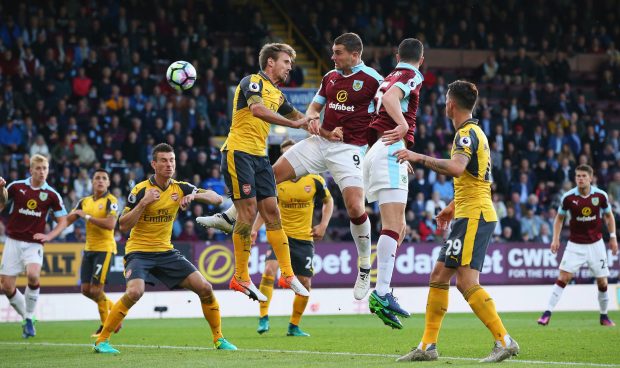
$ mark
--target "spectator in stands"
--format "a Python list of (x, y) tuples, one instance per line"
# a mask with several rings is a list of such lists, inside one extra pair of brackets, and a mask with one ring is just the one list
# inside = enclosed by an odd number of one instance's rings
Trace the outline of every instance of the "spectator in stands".
[(15, 125), (15, 122), (13, 118), (9, 117), (5, 125), (0, 126), (0, 144), (7, 150), (12, 153), (17, 153), (21, 150), (21, 146), (23, 142), (22, 132), (19, 127)]
[(454, 196), (454, 189), (451, 179), (449, 182), (444, 174), (437, 175), (437, 179), (433, 185), (432, 188), (433, 193), (437, 192), (439, 194), (439, 198), (443, 201), (447, 203), (451, 202)]
[(183, 229), (181, 233), (177, 238), (178, 241), (183, 241), (187, 242), (198, 241), (200, 240), (195, 231), (195, 227), (194, 222), (193, 220), (186, 220), (183, 226)]
[(515, 216), (515, 210), (513, 206), (507, 206), (507, 213), (506, 217), (500, 220), (501, 225), (503, 230), (502, 233), (505, 238), (506, 234), (506, 228), (510, 228), (510, 237), (504, 239), (510, 241), (521, 241), (521, 225), (519, 221)]

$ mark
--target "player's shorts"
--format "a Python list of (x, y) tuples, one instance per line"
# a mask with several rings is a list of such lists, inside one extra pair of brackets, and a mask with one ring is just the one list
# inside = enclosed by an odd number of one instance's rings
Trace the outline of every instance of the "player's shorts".
[(309, 174), (320, 174), (328, 170), (341, 190), (348, 187), (356, 187), (363, 188), (363, 162), (366, 146), (358, 146), (340, 142), (332, 142), (324, 138), (317, 136), (311, 136), (294, 145), (282, 155), (291, 165), (294, 169), (297, 177)]
[(1, 263), (0, 264), (0, 275), (12, 276), (16, 276), (25, 271), (26, 265), (31, 264), (35, 264), (42, 265), (43, 261), (43, 245), (39, 243), (21, 241), (7, 237), (4, 246)]
[(455, 219), (452, 225), (452, 228), (444, 245), (440, 251), (437, 261), (445, 263), (445, 267), (452, 268), (457, 268), (461, 266), (469, 266), (471, 269), (482, 270), (487, 249), (492, 237), (497, 221), (486, 222), (481, 215), (481, 219), (461, 218)]
[(225, 183), (229, 189), (233, 200), (252, 198), (256, 197), (259, 200), (276, 196), (276, 184), (272, 166), (267, 156), (258, 156), (249, 154), (241, 151), (228, 150), (223, 152), (222, 159), (222, 172), (224, 177)]
[(407, 203), (408, 181), (407, 163), (398, 163), (396, 157), (392, 154), (400, 149), (404, 149), (406, 145), (401, 141), (397, 142), (387, 147), (380, 139), (368, 150), (364, 158), (363, 171), (364, 187), (367, 200), (371, 203), (380, 200), (379, 192), (383, 190), (403, 190), (405, 195), (398, 199), (394, 198), (391, 202)]
[(608, 277), (610, 274), (608, 263), (607, 254), (604, 242), (601, 238), (599, 241), (589, 244), (580, 244), (568, 241), (566, 249), (559, 267), (560, 270), (573, 274), (577, 273), (583, 264), (587, 264), (593, 276), (597, 278)]
[(81, 266), (80, 276), (82, 284), (106, 284), (108, 272), (111, 266), (111, 262), (114, 256), (113, 252), (93, 251), (84, 251)]
[(160, 281), (170, 289), (174, 289), (191, 274), (197, 271), (196, 267), (189, 261), (176, 249), (174, 249), (164, 252), (132, 252), (124, 256), (125, 266), (125, 277), (127, 281), (135, 279), (141, 279), (149, 284), (153, 284), (149, 276), (153, 276)]
[[(288, 237), (291, 260), (293, 271), (296, 275), (311, 277), (313, 276), (313, 268), (314, 246), (313, 242), (308, 240), (301, 240)], [(265, 260), (277, 260), (275, 253), (271, 247)]]

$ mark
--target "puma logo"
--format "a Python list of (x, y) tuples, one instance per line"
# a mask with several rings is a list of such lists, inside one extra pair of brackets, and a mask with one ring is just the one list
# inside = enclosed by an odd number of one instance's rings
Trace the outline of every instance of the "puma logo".
[(335, 80), (330, 80), (330, 82), (333, 84), (331, 85), (335, 85)]
[(26, 194), (26, 190), (21, 189), (19, 190), (24, 196)]

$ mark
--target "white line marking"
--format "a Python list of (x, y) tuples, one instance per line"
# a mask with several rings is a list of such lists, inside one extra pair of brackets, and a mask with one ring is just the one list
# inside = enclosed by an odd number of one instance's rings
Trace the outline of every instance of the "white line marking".
[[(325, 352), (317, 351), (295, 350), (263, 349), (238, 349), (239, 352), (285, 353), (290, 354), (322, 355), (343, 356), (360, 356), (371, 357), (396, 358), (400, 355), (388, 354), (358, 353), (350, 352)], [(620, 367), (620, 364), (591, 363), (589, 362), (562, 362), (550, 361), (522, 360), (517, 358), (506, 360), (509, 363), (523, 363), (528, 364), (551, 365), (585, 366), (596, 367)], [(215, 350), (214, 348), (199, 346), (184, 346), (152, 345), (119, 344), (115, 344), (114, 347), (125, 348), (150, 349), (191, 350), (202, 350), (206, 351)], [(60, 347), (92, 347), (92, 344), (64, 343), (42, 342), (0, 342), (0, 345), (15, 345), (20, 346), (27, 345)], [(448, 360), (471, 361), (478, 361), (479, 358), (456, 357), (440, 356), (440, 359)]]

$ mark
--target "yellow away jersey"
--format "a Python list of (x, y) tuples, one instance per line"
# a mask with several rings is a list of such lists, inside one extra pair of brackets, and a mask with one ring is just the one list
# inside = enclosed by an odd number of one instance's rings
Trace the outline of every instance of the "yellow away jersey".
[(138, 183), (132, 190), (127, 199), (127, 205), (124, 210), (123, 214), (126, 214), (136, 206), (144, 196), (146, 191), (154, 188), (160, 191), (160, 199), (147, 206), (136, 224), (131, 230), (129, 239), (127, 240), (125, 254), (138, 251), (143, 252), (164, 252), (173, 248), (171, 241), (173, 224), (180, 206), (180, 202), (183, 197), (190, 194), (202, 192), (192, 184), (171, 179), (169, 185), (164, 189), (160, 188), (155, 181), (154, 176), (146, 180)]
[(314, 207), (314, 202), (316, 198), (323, 200), (332, 197), (323, 178), (319, 175), (310, 174), (299, 178), (295, 181), (291, 180), (283, 182), (277, 185), (278, 203), (281, 214), (283, 228), (287, 236), (295, 239), (312, 241), (312, 223)]
[(491, 188), (492, 179), (490, 150), (487, 138), (482, 130), (478, 125), (478, 119), (470, 119), (459, 128), (455, 136), (451, 153), (451, 158), (456, 154), (466, 155), (470, 160), (465, 171), (459, 178), (454, 178), (454, 186), (455, 218), (466, 218), (479, 219), (481, 214), (486, 222), (497, 221), (497, 216), (492, 203)]
[(242, 79), (235, 92), (233, 103), (232, 121), (230, 131), (226, 141), (222, 147), (222, 151), (228, 150), (235, 151), (239, 151), (258, 156), (266, 156), (267, 137), (270, 131), (270, 123), (253, 116), (249, 106), (255, 103), (262, 103), (270, 110), (278, 113), (284, 116), (292, 114), (295, 110), (290, 104), (280, 89), (275, 86), (262, 71), (257, 74), (253, 74)]
[[(81, 199), (75, 208), (83, 211), (94, 218), (105, 218), (109, 216), (117, 217), (118, 213), (118, 202), (115, 196), (107, 192), (96, 200), (93, 195)], [(112, 252), (116, 255), (117, 247), (114, 237), (114, 230), (110, 230), (104, 229), (88, 221), (86, 223), (86, 242), (85, 251), (91, 251)]]

